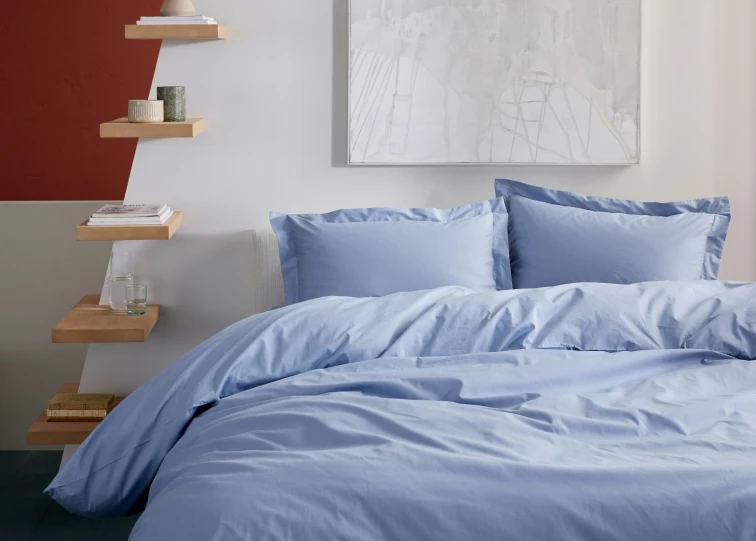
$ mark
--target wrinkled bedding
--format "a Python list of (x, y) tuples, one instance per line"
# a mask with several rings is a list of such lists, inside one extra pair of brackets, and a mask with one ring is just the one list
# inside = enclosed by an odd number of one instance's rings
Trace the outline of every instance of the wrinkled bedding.
[(237, 540), (552, 540), (756, 540), (756, 379), (756, 285), (700, 281), (622, 285), (584, 284), (480, 294), (453, 286), (372, 299), (324, 298), (286, 307), (241, 321), (199, 346), (134, 392), (96, 429), (46, 490), (68, 510), (89, 516), (117, 516), (144, 510), (130, 539)]

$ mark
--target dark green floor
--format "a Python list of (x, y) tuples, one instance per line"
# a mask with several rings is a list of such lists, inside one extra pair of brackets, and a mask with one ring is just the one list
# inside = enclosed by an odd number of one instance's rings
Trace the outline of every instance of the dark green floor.
[(136, 518), (120, 519), (93, 520), (71, 515), (41, 492), (57, 473), (62, 453), (57, 451), (20, 451), (18, 452), (0, 452), (0, 540), (5, 541), (112, 541), (127, 540)]

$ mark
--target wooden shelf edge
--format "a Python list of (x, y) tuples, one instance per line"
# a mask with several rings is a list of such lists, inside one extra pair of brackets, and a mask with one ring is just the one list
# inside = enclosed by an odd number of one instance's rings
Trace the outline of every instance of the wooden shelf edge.
[(205, 118), (188, 118), (183, 122), (136, 123), (129, 122), (128, 118), (124, 117), (100, 124), (100, 138), (193, 138), (205, 131)]
[(76, 227), (76, 241), (111, 241), (134, 240), (170, 240), (183, 223), (183, 215), (182, 211), (175, 211), (170, 219), (163, 225), (140, 225), (118, 226), (89, 226), (86, 221)]
[(125, 25), (125, 39), (150, 40), (160, 39), (191, 40), (225, 40), (227, 37), (227, 29), (225, 25), (132, 25)]
[[(28, 445), (56, 445), (81, 444), (101, 422), (47, 422), (45, 409), (27, 430), (26, 439)], [(77, 393), (79, 387), (79, 383), (69, 383), (61, 386), (58, 393)], [(116, 396), (114, 407), (118, 405), (124, 398)]]
[(145, 342), (159, 319), (160, 305), (150, 304), (147, 308), (147, 314), (140, 316), (129, 316), (124, 313), (112, 312), (108, 306), (99, 305), (100, 294), (91, 294), (83, 297), (52, 330), (52, 343), (136, 343)]

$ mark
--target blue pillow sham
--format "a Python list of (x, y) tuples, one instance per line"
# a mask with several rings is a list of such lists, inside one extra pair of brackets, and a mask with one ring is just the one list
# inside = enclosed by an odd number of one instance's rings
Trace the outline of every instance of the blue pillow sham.
[(717, 279), (730, 219), (730, 205), (727, 197), (722, 197), (667, 203), (648, 203), (600, 197), (588, 197), (568, 192), (542, 188), (500, 178), (496, 183), (496, 195), (505, 199), (509, 213), (509, 232), (512, 280), (515, 288), (531, 288), (581, 282), (597, 282), (627, 284), (650, 281), (681, 280), (713, 280)]
[(509, 260), (507, 211), (502, 198), (449, 209), (419, 209), (366, 208), (338, 210), (330, 213), (291, 215), (273, 212), (269, 220), (277, 236), (287, 305), (324, 296), (370, 297), (451, 285), (463, 286), (478, 291), (492, 291), (512, 288)]

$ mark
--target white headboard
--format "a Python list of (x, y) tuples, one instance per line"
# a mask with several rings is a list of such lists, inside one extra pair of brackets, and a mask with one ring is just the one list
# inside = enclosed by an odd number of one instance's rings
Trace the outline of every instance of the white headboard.
[(276, 235), (272, 229), (261, 229), (252, 231), (252, 263), (253, 313), (259, 313), (264, 312), (275, 306), (284, 304), (284, 294), (282, 276)]

